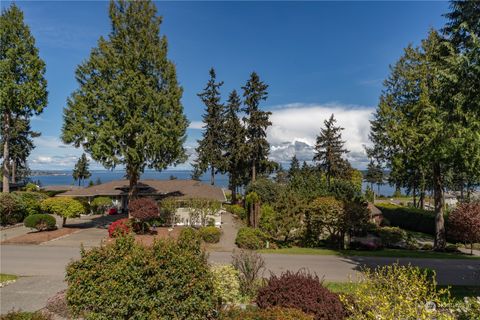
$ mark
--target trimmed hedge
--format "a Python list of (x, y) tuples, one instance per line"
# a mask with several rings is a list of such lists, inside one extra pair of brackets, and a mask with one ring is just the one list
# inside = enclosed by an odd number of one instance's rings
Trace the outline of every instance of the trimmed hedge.
[(238, 230), (235, 242), (238, 247), (243, 249), (247, 249), (254, 250), (261, 249), (265, 247), (265, 242), (268, 236), (261, 231), (261, 230), (248, 227), (243, 227)]
[(204, 242), (209, 243), (217, 243), (221, 240), (220, 239), (222, 233), (220, 229), (216, 227), (212, 226), (206, 226), (208, 227), (203, 227), (199, 229), (199, 232), (201, 237)]
[(34, 215), (27, 216), (24, 220), (24, 225), (29, 228), (36, 229), (39, 231), (43, 231), (52, 230), (56, 228), (56, 219), (52, 216), (48, 214), (32, 214)]
[(112, 244), (81, 251), (81, 259), (68, 264), (66, 279), (68, 284), (67, 299), (73, 318), (81, 317), (87, 319), (185, 319), (200, 320), (213, 318), (217, 299), (214, 289), (213, 277), (207, 262), (207, 256), (196, 242), (185, 243), (186, 239), (176, 240), (158, 240), (150, 248), (136, 243), (133, 236), (119, 237)]
[(435, 215), (433, 211), (429, 211), (416, 208), (404, 207), (391, 204), (385, 204), (376, 204), (376, 207), (379, 208), (385, 218), (387, 218), (391, 226), (397, 227), (412, 231), (420, 232), (432, 235), (435, 235)]

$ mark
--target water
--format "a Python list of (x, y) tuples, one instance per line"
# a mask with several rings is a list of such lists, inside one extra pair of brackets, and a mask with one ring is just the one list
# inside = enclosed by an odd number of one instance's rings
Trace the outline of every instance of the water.
[[(54, 175), (40, 175), (31, 177), (33, 181), (40, 181), (41, 186), (56, 185), (77, 185), (73, 179), (71, 171), (56, 171)], [(168, 180), (171, 176), (184, 180), (191, 179), (192, 171), (188, 170), (175, 170), (171, 169), (160, 172), (149, 170), (146, 171), (142, 174), (141, 179), (151, 179)], [(108, 170), (91, 170), (92, 175), (84, 184), (86, 187), (90, 181), (96, 182), (99, 178), (102, 183), (117, 180), (125, 179), (125, 172), (122, 170), (116, 170), (112, 171)], [(215, 175), (215, 183), (217, 186), (227, 188), (228, 186), (228, 175), (220, 174)], [(384, 185), (380, 186), (380, 194), (388, 196), (393, 194), (396, 188), (385, 183)], [(200, 180), (205, 183), (210, 183), (210, 173), (206, 173), (200, 177)], [(367, 183), (363, 183), (362, 189), (365, 190), (367, 186)], [(375, 192), (377, 192), (377, 186), (374, 185)]]

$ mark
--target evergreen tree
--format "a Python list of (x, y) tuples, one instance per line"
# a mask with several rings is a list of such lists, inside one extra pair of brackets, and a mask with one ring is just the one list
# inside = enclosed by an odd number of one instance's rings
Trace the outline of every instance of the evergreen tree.
[(300, 172), (300, 164), (298, 159), (295, 154), (291, 159), (290, 166), (288, 173), (290, 179)]
[(89, 170), (89, 162), (87, 158), (85, 153), (84, 152), (77, 162), (72, 173), (73, 179), (78, 182), (79, 187), (80, 186), (82, 181), (83, 183), (85, 179), (88, 179), (91, 175), (90, 171)]
[(369, 183), (372, 190), (373, 190), (373, 184), (377, 184), (377, 194), (380, 194), (379, 190), (380, 186), (383, 182), (383, 170), (380, 164), (376, 164), (372, 159), (367, 166), (367, 171), (365, 177), (365, 181)]
[(472, 32), (476, 37), (480, 37), (480, 1), (474, 0), (461, 0), (459, 1), (451, 1), (450, 4), (451, 11), (444, 15), (448, 20), (446, 25), (442, 31), (450, 37), (450, 41), (458, 48), (461, 50), (472, 45), (473, 38), (471, 36)]
[(230, 93), (223, 117), (224, 119), (225, 154), (226, 164), (226, 171), (229, 175), (229, 185), (232, 195), (232, 203), (236, 202), (237, 189), (243, 182), (243, 178), (245, 175), (246, 165), (244, 157), (246, 152), (245, 135), (245, 130), (238, 116), (241, 104), (240, 98), (235, 90)]
[(266, 172), (270, 169), (272, 164), (268, 160), (269, 149), (270, 147), (266, 137), (266, 130), (272, 124), (269, 120), (270, 112), (260, 110), (260, 103), (266, 100), (268, 95), (268, 85), (261, 81), (257, 73), (253, 72), (250, 77), (245, 86), (242, 87), (244, 100), (244, 106), (243, 110), (245, 113), (244, 121), (246, 125), (246, 135), (248, 146), (248, 150), (247, 157), (251, 171), (250, 180), (254, 182), (257, 175)]
[(64, 123), (62, 131), (62, 140), (66, 143), (72, 143), (77, 147), (82, 146), (92, 158), (107, 168), (113, 168), (118, 165), (125, 165), (126, 176), (129, 180), (129, 198), (136, 197), (138, 179), (146, 167), (162, 170), (173, 164), (178, 164), (186, 159), (183, 144), (188, 123), (184, 114), (181, 102), (182, 90), (178, 83), (174, 63), (167, 58), (167, 40), (165, 36), (160, 36), (160, 26), (162, 19), (156, 15), (156, 6), (150, 1), (111, 1), (109, 8), (112, 29), (107, 39), (100, 37), (97, 47), (92, 50), (89, 59), (78, 66), (75, 74), (80, 87), (73, 92), (64, 111)]
[[(24, 22), (22, 11), (13, 3), (11, 6), (3, 11), (0, 18), (0, 104), (2, 157), (3, 161), (3, 192), (9, 192), (9, 181), (11, 177), (10, 167), (13, 163), (14, 169), (19, 163), (24, 164), (29, 153), (33, 146), (31, 139), (34, 135), (30, 128), (30, 120), (32, 116), (40, 114), (43, 110), (47, 103), (47, 95), (45, 75), (45, 63), (40, 59), (38, 50), (35, 46), (35, 41), (28, 27)], [(21, 138), (17, 143), (15, 137)], [(28, 149), (22, 150), (22, 146)]]
[(220, 88), (224, 82), (216, 82), (216, 75), (215, 71), (212, 67), (209, 72), (210, 78), (204, 90), (198, 95), (205, 106), (205, 114), (203, 115), (204, 129), (202, 139), (198, 141), (198, 146), (196, 150), (198, 157), (195, 162), (194, 167), (194, 176), (198, 177), (210, 168), (211, 174), (211, 184), (215, 185), (215, 173), (219, 172), (224, 172), (225, 166), (225, 158), (223, 153), (224, 135), (224, 125), (223, 121), (224, 107), (221, 103)]
[(321, 129), (320, 133), (317, 137), (315, 148), (315, 154), (313, 160), (319, 162), (319, 168), (325, 172), (328, 186), (330, 186), (332, 178), (339, 177), (344, 177), (348, 174), (350, 167), (349, 162), (341, 157), (348, 152), (344, 147), (344, 142), (341, 137), (341, 132), (343, 128), (335, 125), (336, 122), (333, 113), (329, 119), (324, 121), (325, 127)]

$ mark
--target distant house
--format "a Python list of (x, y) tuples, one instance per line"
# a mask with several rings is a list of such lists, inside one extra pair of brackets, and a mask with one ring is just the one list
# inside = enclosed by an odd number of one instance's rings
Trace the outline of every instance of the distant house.
[[(218, 201), (222, 203), (226, 201), (226, 198), (222, 188), (206, 184), (193, 180), (140, 180), (137, 185), (137, 193), (138, 197), (149, 197), (158, 200), (169, 198), (178, 199), (181, 203), (191, 199), (205, 199)], [(61, 197), (63, 196), (88, 198), (89, 202), (99, 196), (107, 196), (112, 198), (113, 203), (121, 212), (127, 212), (128, 204), (129, 180), (116, 180), (96, 185), (67, 191), (56, 196)], [(189, 224), (189, 208), (181, 207), (177, 209), (178, 220), (177, 225)], [(221, 217), (220, 213), (212, 217), (215, 221), (216, 226), (221, 226)]]

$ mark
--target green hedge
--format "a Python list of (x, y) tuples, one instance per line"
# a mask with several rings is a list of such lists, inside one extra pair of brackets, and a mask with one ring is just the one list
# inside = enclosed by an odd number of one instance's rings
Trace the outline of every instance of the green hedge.
[(39, 214), (41, 213), (40, 202), (44, 200), (49, 197), (46, 194), (38, 192), (24, 192), (16, 191), (12, 193), (16, 195), (17, 195), (22, 203), (24, 207), (26, 216), (34, 214)]
[(379, 208), (385, 218), (389, 221), (391, 226), (398, 227), (407, 230), (425, 233), (431, 235), (435, 235), (435, 215), (433, 211), (429, 211), (416, 208), (404, 207), (392, 204), (385, 203), (375, 205)]
[(212, 226), (206, 226), (208, 227), (203, 227), (199, 229), (199, 232), (202, 239), (204, 241), (207, 243), (217, 243), (221, 240), (220, 239), (222, 233), (220, 229), (216, 227)]
[(25, 228), (26, 227), (36, 229), (39, 231), (43, 231), (55, 229), (56, 225), (56, 220), (53, 216), (46, 214), (32, 214), (34, 215), (27, 216), (24, 221)]
[(253, 250), (265, 248), (265, 242), (268, 236), (260, 230), (248, 227), (243, 227), (238, 230), (235, 242), (239, 248), (245, 249), (249, 249)]

